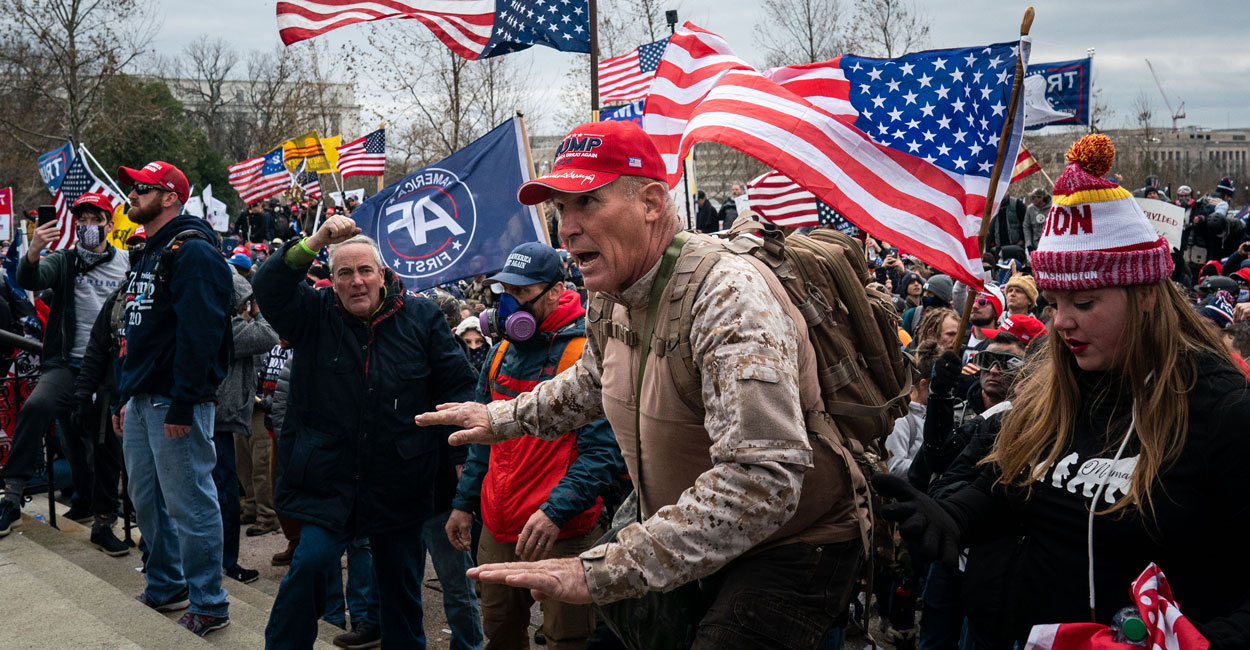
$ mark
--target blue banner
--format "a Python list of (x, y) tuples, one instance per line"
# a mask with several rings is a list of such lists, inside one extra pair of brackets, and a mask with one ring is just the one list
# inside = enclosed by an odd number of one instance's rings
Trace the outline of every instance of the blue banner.
[(1068, 125), (1075, 124), (1088, 125), (1091, 97), (1091, 58), (1049, 63), (1029, 63), (1024, 82), (1026, 120), (1026, 128), (1039, 128), (1045, 125)]
[(74, 150), (71, 144), (67, 143), (61, 147), (40, 156), (37, 160), (38, 170), (42, 180), (47, 187), (50, 194), (54, 194), (59, 188), (68, 168), (74, 157)]
[(378, 242), (385, 264), (403, 278), (407, 290), (418, 291), (468, 277), (500, 270), (509, 252), (520, 243), (544, 240), (535, 207), (521, 205), (515, 196), (519, 185), (530, 178), (519, 123), (513, 118), (444, 160), (416, 171), (362, 202), (351, 215), (363, 232)]
[(600, 121), (630, 121), (641, 127), (645, 105), (645, 100), (639, 100), (617, 107), (603, 109), (600, 113)]

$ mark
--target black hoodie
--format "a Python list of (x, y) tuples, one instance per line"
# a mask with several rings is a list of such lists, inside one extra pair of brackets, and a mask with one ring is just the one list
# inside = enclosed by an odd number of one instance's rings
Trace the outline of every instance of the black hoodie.
[[(176, 217), (154, 234), (149, 234), (145, 249), (125, 289), (125, 338), (121, 346), (121, 361), (115, 365), (118, 389), (123, 401), (141, 394), (168, 396), (172, 403), (166, 418), (168, 424), (188, 425), (192, 423), (193, 408), (197, 403), (215, 402), (217, 386), (226, 375), (231, 356), (230, 312), (232, 293), (231, 270), (213, 242), (218, 237), (205, 220), (184, 214)], [(155, 267), (167, 244), (178, 234), (189, 229), (201, 230), (210, 241), (195, 238), (186, 240), (174, 255), (169, 274), (168, 286), (157, 287), (154, 281)]]

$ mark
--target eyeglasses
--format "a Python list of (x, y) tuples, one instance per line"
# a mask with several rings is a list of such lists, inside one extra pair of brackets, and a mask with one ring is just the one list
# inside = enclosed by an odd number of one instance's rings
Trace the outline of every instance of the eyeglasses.
[(989, 350), (978, 351), (973, 357), (971, 362), (979, 369), (983, 371), (990, 371), (997, 366), (1000, 372), (1011, 373), (1018, 372), (1025, 364), (1023, 357), (1012, 353)]
[(132, 191), (138, 195), (145, 195), (149, 192), (156, 191), (166, 192), (171, 191), (164, 187), (150, 184), (138, 183), (131, 187)]

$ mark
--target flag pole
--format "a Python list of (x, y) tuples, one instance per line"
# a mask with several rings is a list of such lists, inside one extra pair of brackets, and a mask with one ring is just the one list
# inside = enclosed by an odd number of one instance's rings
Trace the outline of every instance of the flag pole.
[(599, 55), (597, 21), (597, 0), (588, 0), (588, 10), (590, 45), (591, 121), (598, 121), (600, 105), (599, 90), (599, 77), (598, 73)]
[[(519, 109), (515, 109), (515, 116), (520, 127), (524, 150), (530, 176), (531, 179), (537, 177), (536, 171), (534, 166), (530, 144), (523, 116), (523, 112)], [(550, 245), (552, 242), (545, 214), (544, 201), (535, 205), (538, 215), (543, 234), (544, 239), (543, 243)]]
[(102, 172), (102, 178), (104, 182), (116, 192), (126, 204), (130, 203), (127, 194), (123, 192), (113, 178), (94, 157), (84, 143), (79, 143), (78, 150), (84, 154), (87, 160), (94, 164), (98, 171)]
[[(983, 254), (992, 213), (998, 209), (993, 201), (1005, 161), (1005, 157), (1017, 111), (1019, 93), (1023, 84), (1024, 72), (1022, 57), (1018, 55), (1015, 67), (1015, 73), (1008, 111), (1000, 135), (999, 145), (995, 163), (993, 167), (978, 238), (978, 255)], [(969, 327), (972, 306), (974, 301), (970, 294), (965, 301), (960, 320), (955, 352), (961, 358), (967, 339), (964, 333)], [(1034, 9), (1031, 5), (1025, 10), (1020, 31), (1020, 37), (1028, 36), (1035, 14)]]
[[(692, 211), (691, 196), (687, 171), (686, 159), (682, 158), (681, 162), (682, 168), (682, 176), (684, 199), (684, 204), (686, 208), (686, 223), (687, 229), (693, 229), (695, 225), (693, 212)], [(676, 10), (666, 10), (666, 20), (670, 29), (670, 36), (675, 36), (675, 31), (678, 20), (678, 14)], [(690, 156), (693, 157), (694, 146), (692, 143)]]

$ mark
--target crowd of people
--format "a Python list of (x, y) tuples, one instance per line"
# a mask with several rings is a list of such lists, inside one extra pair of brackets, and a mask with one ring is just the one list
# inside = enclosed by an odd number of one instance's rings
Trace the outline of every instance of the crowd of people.
[[(288, 545), (271, 562), (287, 568), (265, 629), (266, 648), (312, 648), (319, 618), (341, 627), (340, 648), (424, 648), (422, 586), (428, 559), (437, 575), (452, 648), (529, 648), (531, 607), (541, 602), (541, 641), (552, 648), (839, 648), (872, 608), (895, 648), (992, 650), (1022, 647), (1034, 624), (1108, 622), (1127, 603), (1127, 585), (1152, 562), (1165, 572), (1187, 617), (1217, 650), (1250, 647), (1250, 565), (1237, 559), (1248, 489), (1237, 465), (1250, 449), (1236, 431), (1250, 416), (1250, 241), (1231, 207), (1231, 179), (1202, 197), (1181, 185), (1174, 199), (1188, 214), (1180, 248), (1157, 235), (1129, 191), (1108, 178), (1110, 141), (1096, 135), (1077, 142), (1055, 187), (1004, 201), (990, 225), (983, 289), (972, 289), (884, 242), (863, 238), (871, 295), (890, 296), (899, 325), (887, 342), (908, 352), (910, 380), (891, 430), (864, 450), (821, 393), (831, 380), (808, 333), (808, 319), (771, 271), (745, 253), (752, 245), (684, 230), (664, 182), (664, 164), (649, 137), (631, 123), (599, 122), (573, 130), (602, 142), (593, 157), (562, 148), (550, 173), (520, 186), (523, 204), (548, 203), (558, 211), (561, 248), (525, 243), (497, 262), (501, 271), (418, 293), (409, 290), (350, 218), (305, 202), (252, 204), (224, 236), (182, 209), (190, 190), (183, 172), (163, 161), (117, 170), (139, 230), (122, 250), (109, 243), (114, 205), (106, 195), (86, 193), (73, 204), (76, 246), (48, 253), (57, 224), (36, 226), (12, 276), (42, 304), (42, 375), (18, 415), (0, 497), (0, 538), (14, 530), (51, 426), (73, 473), (70, 519), (92, 523), (90, 543), (111, 556), (133, 551), (115, 535), (122, 472), (139, 526), (146, 587), (136, 600), (160, 612), (187, 610), (178, 623), (201, 637), (230, 624), (229, 581), (256, 581), (259, 571), (240, 565), (240, 538), (282, 533)], [(737, 185), (718, 212), (700, 195), (697, 230), (720, 231), (754, 218)], [(1054, 216), (1077, 208), (1093, 216), (1079, 228)], [(1150, 183), (1139, 195), (1167, 199), (1170, 191)]]

